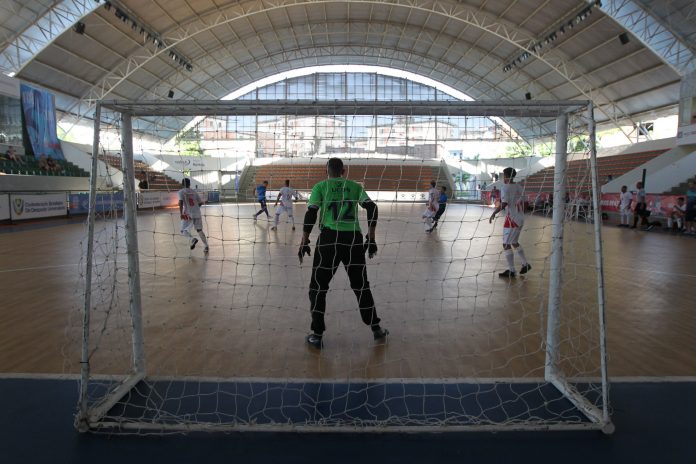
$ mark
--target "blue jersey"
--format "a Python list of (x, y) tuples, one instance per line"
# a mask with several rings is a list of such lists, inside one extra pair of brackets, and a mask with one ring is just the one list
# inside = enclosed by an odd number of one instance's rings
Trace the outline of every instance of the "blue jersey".
[(258, 200), (265, 200), (266, 198), (266, 191), (267, 187), (263, 184), (256, 186), (256, 189)]
[(439, 198), (439, 202), (440, 204), (444, 204), (446, 203), (448, 198), (446, 194), (445, 193), (441, 193)]

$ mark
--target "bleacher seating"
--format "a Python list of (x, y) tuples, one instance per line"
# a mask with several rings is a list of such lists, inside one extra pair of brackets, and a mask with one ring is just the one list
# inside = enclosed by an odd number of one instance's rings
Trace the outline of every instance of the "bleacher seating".
[[(601, 185), (608, 183), (610, 175), (616, 178), (662, 154), (668, 150), (657, 150), (648, 152), (602, 157), (597, 158), (598, 176)], [(591, 181), (588, 160), (574, 160), (567, 163), (567, 190), (572, 191), (581, 186), (580, 184), (589, 185)], [(525, 190), (529, 192), (548, 193), (553, 192), (554, 166), (544, 169), (526, 178), (525, 183)]]
[(89, 173), (69, 162), (65, 160), (55, 160), (61, 170), (53, 171), (42, 170), (39, 166), (39, 162), (34, 158), (28, 156), (24, 156), (25, 164), (20, 164), (16, 162), (9, 160), (0, 159), (0, 172), (7, 174), (24, 175), (68, 176), (69, 177), (89, 177)]
[[(424, 191), (430, 189), (430, 180), (442, 181), (445, 175), (439, 166), (417, 164), (411, 165), (385, 164), (381, 165), (373, 164), (347, 164), (346, 178), (353, 180), (362, 184), (365, 190), (372, 191)], [(295, 190), (308, 191), (318, 182), (327, 179), (325, 164), (271, 164), (258, 167), (256, 171), (253, 188), (265, 180), (269, 180), (269, 189), (275, 190), (282, 187), (286, 179), (290, 179), (290, 184)], [(245, 192), (248, 196), (253, 196), (253, 192)]]
[[(147, 173), (148, 178), (149, 190), (170, 191), (177, 191), (181, 188), (181, 184), (177, 181), (166, 175), (157, 171), (153, 171), (147, 163), (139, 160), (134, 160), (134, 170), (138, 179), (143, 171)], [(122, 171), (122, 158), (119, 156), (104, 154), (99, 155), (99, 159), (111, 166)]]

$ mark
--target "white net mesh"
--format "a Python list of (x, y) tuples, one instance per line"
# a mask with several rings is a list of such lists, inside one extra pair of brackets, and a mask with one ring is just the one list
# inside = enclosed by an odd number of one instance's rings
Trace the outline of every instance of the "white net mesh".
[[(582, 112), (570, 116), (568, 127), (568, 171), (562, 181), (569, 191), (564, 214), (562, 285), (555, 350), (547, 362), (548, 314), (553, 234), (554, 170), (546, 158), (530, 156), (484, 160), (441, 151), (445, 142), (482, 136), (481, 118), (353, 115), (207, 116), (171, 145), (162, 144), (158, 152), (135, 144), (135, 185), (146, 177), (149, 185), (138, 192), (137, 228), (139, 276), (142, 305), (143, 372), (135, 373), (133, 324), (128, 283), (127, 230), (117, 192), (112, 206), (96, 219), (92, 280), (86, 408), (78, 416), (94, 430), (114, 426), (122, 432), (233, 428), (323, 429), (330, 426), (395, 429), (494, 427), (601, 427), (605, 402), (601, 378), (601, 320), (597, 294), (599, 268), (595, 253), (588, 123)], [(369, 327), (363, 323), (345, 271), (340, 265), (327, 293), (326, 328), (321, 351), (304, 342), (310, 330), (309, 290), (312, 257), (299, 264), (297, 254), (311, 186), (326, 178), (326, 160), (333, 155), (345, 160), (347, 178), (359, 182), (378, 205), (377, 256), (367, 260), (367, 272), (381, 325), (390, 332), (385, 341), (375, 341)], [(514, 253), (516, 278), (499, 277), (509, 266), (502, 248), (504, 212), (490, 225), (489, 220), (502, 188), (502, 169), (514, 165), (524, 189), (525, 218), (519, 242), (532, 270), (521, 276), (522, 255)], [(195, 230), (190, 231), (200, 242), (191, 250), (191, 238), (182, 236), (176, 192), (183, 177), (189, 177), (202, 202), (202, 227), (210, 251)], [(514, 113), (525, 127), (527, 144), (553, 152), (555, 118), (536, 116), (531, 105), (526, 117)], [(422, 216), (431, 179), (447, 189), (448, 203), (435, 231), (425, 233)], [(294, 218), (273, 205), (286, 178), (301, 197), (293, 206)], [(168, 134), (167, 118), (133, 119), (133, 125)], [(256, 186), (269, 180), (266, 196), (270, 214), (252, 218), (259, 209)], [(105, 147), (106, 162), (123, 165), (123, 158), (111, 147)], [(132, 386), (114, 396), (113, 389), (136, 373)], [(76, 315), (70, 337), (77, 342), (82, 316)], [(367, 229), (365, 213), (359, 209), (363, 235)], [(319, 227), (311, 235), (314, 248)]]

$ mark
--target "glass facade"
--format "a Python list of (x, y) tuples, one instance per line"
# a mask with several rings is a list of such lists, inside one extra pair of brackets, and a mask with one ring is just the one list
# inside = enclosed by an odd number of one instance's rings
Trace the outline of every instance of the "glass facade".
[(21, 104), (19, 98), (0, 95), (0, 143), (11, 145), (17, 147), (23, 147), (22, 124)]
[[(199, 124), (204, 140), (252, 141), (253, 150), (247, 142), (243, 151), (252, 157), (306, 157), (335, 153), (347, 153), (366, 156), (401, 155), (422, 158), (440, 158), (462, 149), (456, 145), (467, 141), (486, 140), (500, 140), (508, 136), (497, 121), (483, 117), (430, 117), (353, 115), (319, 116), (297, 116), (288, 114), (279, 116), (268, 115), (228, 117), (222, 125), (227, 133), (220, 135), (220, 122)], [(319, 73), (286, 79), (254, 90), (240, 97), (241, 100), (374, 101), (456, 101), (457, 99), (433, 87), (402, 78), (374, 73), (339, 72), (335, 73)]]

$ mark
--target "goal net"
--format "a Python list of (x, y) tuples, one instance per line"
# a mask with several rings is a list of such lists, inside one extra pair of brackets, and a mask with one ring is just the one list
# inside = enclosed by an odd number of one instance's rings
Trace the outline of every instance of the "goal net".
[[(124, 174), (122, 192), (99, 191), (99, 185), (112, 185), (93, 175), (82, 265), (83, 301), (68, 330), (67, 362), (73, 369), (80, 365), (82, 382), (75, 426), (82, 430), (134, 433), (162, 433), (195, 430), (426, 430), (611, 429), (606, 362), (598, 177), (594, 159), (593, 110), (584, 102), (444, 102), (438, 103), (322, 102), (100, 102), (95, 119), (94, 154)], [(325, 330), (321, 350), (305, 342), (311, 323), (309, 291), (320, 221), (310, 235), (312, 254), (299, 263), (298, 252), (311, 187), (327, 177), (326, 164), (331, 156), (343, 159), (346, 178), (357, 181), (378, 206), (377, 255), (364, 261), (380, 325), (390, 333), (377, 341), (363, 320), (346, 270), (360, 263), (337, 264), (326, 298)], [(521, 192), (519, 249), (503, 250), (506, 211), (491, 215), (510, 190), (502, 170), (515, 167), (514, 183)], [(201, 203), (201, 235), (195, 225), (183, 235), (177, 193), (185, 177)], [(496, 159), (483, 159), (473, 150), (498, 130), (518, 147)], [(431, 179), (448, 199), (435, 224), (426, 209)], [(286, 179), (298, 195), (291, 210), (274, 205)], [(368, 231), (366, 213), (358, 207), (362, 234)], [(147, 145), (143, 134), (158, 135), (160, 145)], [(269, 215), (261, 211), (260, 197), (266, 200)]]

